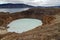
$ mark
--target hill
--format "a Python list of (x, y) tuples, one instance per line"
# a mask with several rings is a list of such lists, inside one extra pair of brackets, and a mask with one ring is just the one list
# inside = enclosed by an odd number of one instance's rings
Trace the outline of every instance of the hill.
[(0, 15), (0, 20), (3, 20), (3, 24), (0, 26), (7, 27), (8, 23), (12, 22), (11, 21), (23, 18), (33, 18), (37, 19), (42, 20), (43, 24), (42, 26), (38, 26), (38, 27), (32, 30), (22, 33), (18, 34), (19, 33), (11, 33), (9, 32), (0, 36), (0, 39), (3, 40), (8, 40), (6, 39), (11, 40), (60, 40), (60, 8), (34, 8), (30, 9), (26, 11), (13, 13), (9, 14), (11, 13), (5, 13), (5, 15), (2, 11)]
[(0, 4), (0, 8), (28, 8), (35, 7), (30, 5), (24, 4), (16, 4), (8, 3), (6, 4)]

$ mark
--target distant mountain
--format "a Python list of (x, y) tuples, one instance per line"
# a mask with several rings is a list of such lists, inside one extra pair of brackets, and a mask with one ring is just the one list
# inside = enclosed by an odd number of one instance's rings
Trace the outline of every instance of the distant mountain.
[(15, 4), (11, 3), (8, 3), (4, 4), (0, 4), (0, 8), (31, 8), (35, 7), (40, 8), (60, 8), (60, 6), (33, 6), (21, 3)]
[(60, 6), (51, 6), (51, 8), (60, 8)]
[(6, 4), (0, 4), (0, 8), (28, 8), (35, 7), (30, 5), (24, 4), (16, 4), (8, 3)]
[(35, 6), (38, 8), (60, 8), (60, 6)]

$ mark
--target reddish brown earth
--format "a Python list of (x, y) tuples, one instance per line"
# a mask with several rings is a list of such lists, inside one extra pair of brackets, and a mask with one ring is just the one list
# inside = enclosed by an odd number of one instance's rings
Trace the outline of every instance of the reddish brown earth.
[[(5, 28), (7, 28), (7, 25), (14, 20), (20, 19), (23, 18), (32, 18), (42, 20), (43, 24), (43, 25), (38, 27), (34, 29), (20, 34), (16, 33), (9, 33), (7, 32), (6, 34), (2, 34), (0, 37), (1, 40), (60, 40), (60, 8), (32, 8), (34, 9), (30, 9), (26, 11), (13, 13), (14, 14), (7, 13), (9, 12), (5, 13), (1, 12), (0, 15), (0, 26), (4, 27)], [(4, 28), (2, 28), (2, 29), (3, 29)]]

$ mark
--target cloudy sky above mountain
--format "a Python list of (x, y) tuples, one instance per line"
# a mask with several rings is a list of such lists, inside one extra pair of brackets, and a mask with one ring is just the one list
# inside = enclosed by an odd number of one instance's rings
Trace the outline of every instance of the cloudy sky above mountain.
[(38, 6), (56, 6), (60, 5), (60, 0), (0, 0), (0, 4), (7, 3), (24, 3), (29, 5)]

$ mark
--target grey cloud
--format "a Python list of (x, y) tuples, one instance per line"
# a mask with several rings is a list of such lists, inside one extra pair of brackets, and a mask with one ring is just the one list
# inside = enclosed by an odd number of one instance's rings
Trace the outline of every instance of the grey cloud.
[(53, 6), (60, 5), (60, 0), (1, 0), (0, 2), (5, 3), (3, 2), (10, 3), (24, 3), (29, 5), (38, 6)]

